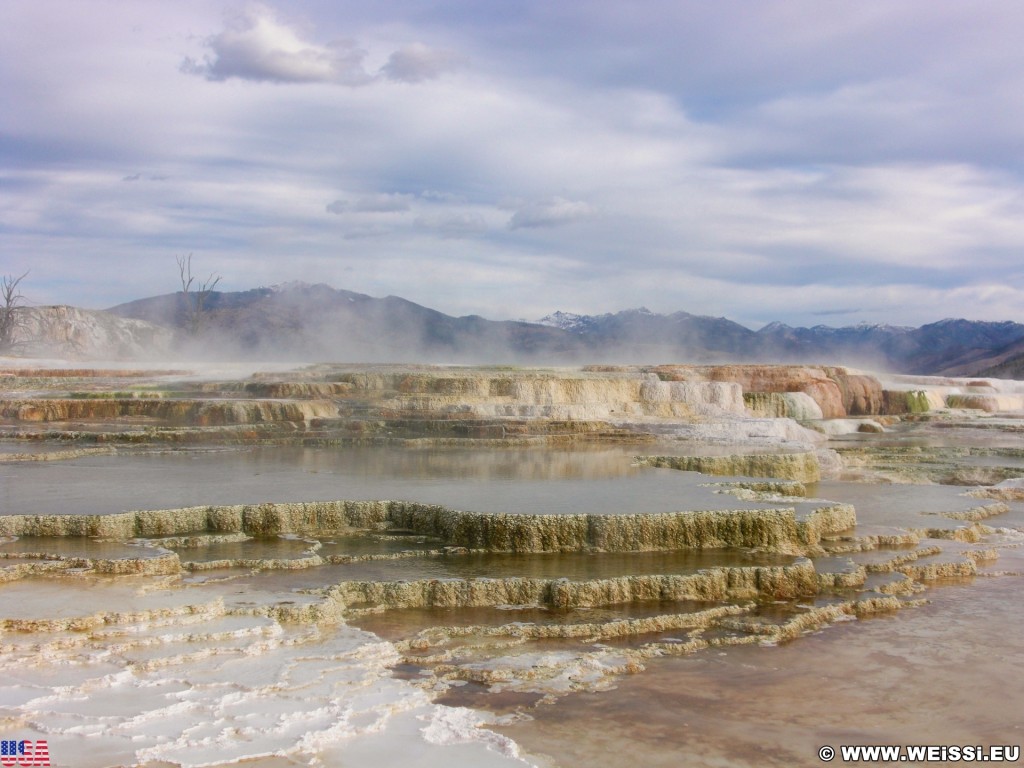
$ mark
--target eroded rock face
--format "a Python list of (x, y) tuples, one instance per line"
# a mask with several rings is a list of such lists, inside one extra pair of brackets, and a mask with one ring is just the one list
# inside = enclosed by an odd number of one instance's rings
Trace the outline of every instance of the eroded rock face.
[(311, 419), (337, 416), (337, 407), (327, 401), (262, 401), (250, 400), (230, 401), (174, 400), (137, 398), (119, 399), (38, 399), (0, 400), (0, 418), (12, 419), (23, 422), (53, 422), (115, 420), (123, 418), (148, 418), (172, 424), (211, 426), (281, 422), (303, 422)]
[(755, 392), (744, 394), (744, 401), (749, 412), (755, 417), (768, 418), (790, 418), (798, 421), (821, 420), (824, 416), (821, 407), (811, 396), (804, 392)]
[(439, 539), (447, 545), (503, 552), (644, 551), (696, 548), (751, 547), (769, 551), (797, 554), (818, 543), (823, 533), (845, 530), (856, 522), (852, 506), (824, 507), (804, 521), (798, 521), (793, 508), (743, 509), (619, 515), (548, 515), (475, 513), (403, 501), (336, 501), (249, 505), (211, 506), (102, 515), (0, 515), (0, 535), (33, 536), (83, 536), (121, 538), (186, 535), (200, 533), (243, 533), (262, 536), (289, 533), (312, 534), (353, 529), (382, 529), (391, 526)]
[(329, 591), (330, 596), (347, 607), (382, 606), (392, 609), (423, 608), (462, 608), (507, 605), (539, 605), (560, 609), (589, 608), (656, 600), (695, 600), (706, 601), (749, 598), (786, 599), (816, 594), (818, 590), (818, 577), (810, 560), (792, 566), (712, 569), (692, 575), (641, 575), (581, 582), (558, 579), (421, 580), (396, 582), (343, 582)]
[(666, 382), (643, 376), (638, 370), (602, 373), (574, 371), (554, 373), (525, 372), (507, 373), (465, 372), (459, 375), (417, 374), (402, 373), (346, 376), (345, 381), (353, 386), (353, 393), (382, 393), (384, 407), (411, 413), (459, 413), (482, 417), (606, 420), (649, 417), (688, 418), (708, 413), (743, 413), (742, 390), (735, 382)]
[[(851, 373), (844, 368), (782, 365), (724, 365), (720, 366), (664, 366), (654, 369), (661, 376), (686, 380), (732, 381), (740, 384), (747, 395), (766, 393), (800, 393), (811, 399), (822, 414), (816, 418), (841, 418), (849, 413), (848, 408), (855, 408), (857, 412), (878, 413), (882, 402), (881, 386), (874, 377)], [(807, 404), (801, 404), (798, 409), (806, 412)]]
[[(41, 378), (28, 369), (9, 372), (9, 398), (0, 401), (0, 420), (23, 424), (86, 422), (90, 424), (132, 419), (162, 427), (138, 438), (178, 442), (211, 438), (203, 430), (261, 425), (261, 439), (302, 431), (323, 440), (404, 439), (470, 439), (507, 442), (620, 439), (641, 440), (672, 431), (677, 435), (709, 440), (812, 444), (821, 439), (796, 424), (875, 415), (914, 415), (949, 406), (993, 411), (1024, 410), (1024, 395), (971, 381), (907, 389), (917, 381), (892, 380), (887, 390), (877, 378), (838, 367), (737, 365), (719, 366), (628, 366), (573, 369), (534, 369), (319, 365), (288, 374), (262, 374), (249, 381), (195, 381), (147, 383), (146, 378), (121, 384), (123, 389), (104, 392), (100, 383), (77, 380), (83, 391), (60, 392), (58, 377)], [(837, 428), (814, 427), (824, 434), (838, 434)]]
[(842, 396), (844, 409), (847, 415), (853, 416), (870, 415), (877, 415), (885, 412), (885, 399), (881, 383), (873, 376), (866, 375), (834, 372), (831, 377), (837, 383)]
[(991, 382), (927, 377), (887, 376), (884, 382), (876, 376), (857, 372), (843, 367), (730, 365), (726, 366), (661, 366), (650, 369), (663, 378), (675, 381), (733, 381), (742, 386), (747, 407), (756, 416), (776, 418), (787, 417), (799, 420), (830, 419), (863, 416), (918, 414), (947, 407), (977, 408), (989, 411), (1022, 410), (1024, 403), (1012, 386), (998, 389)]
[(124, 318), (106, 312), (87, 310), (64, 305), (43, 307), (28, 307), (17, 309), (21, 324), (15, 335), (15, 353), (28, 356), (72, 359), (135, 360), (166, 359), (173, 345), (173, 334), (169, 329), (140, 320)]

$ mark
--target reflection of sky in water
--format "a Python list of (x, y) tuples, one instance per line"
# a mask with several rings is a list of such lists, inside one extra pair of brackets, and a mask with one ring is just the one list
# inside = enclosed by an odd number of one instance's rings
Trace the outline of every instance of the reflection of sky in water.
[[(250, 616), (194, 615), (190, 606), (265, 607), (316, 602), (316, 596), (294, 591), (349, 579), (492, 578), (508, 576), (581, 580), (645, 573), (688, 573), (705, 567), (785, 563), (792, 559), (730, 551), (460, 555), (340, 564), (300, 570), (222, 569), (185, 576), (177, 589), (156, 578), (142, 591), (133, 579), (105, 577), (32, 578), (6, 584), (4, 616), (76, 616), (113, 609), (181, 612), (168, 623), (111, 625), (92, 633), (78, 633), (67, 652), (52, 647), (53, 667), (42, 664), (35, 645), (49, 635), (28, 635), (9, 660), (32, 685), (49, 686), (53, 669), (73, 657), (97, 678), (145, 662), (105, 687), (89, 684), (52, 698), (48, 712), (31, 716), (48, 725), (54, 743), (73, 743), (63, 723), (108, 729), (114, 721), (126, 736), (110, 746), (127, 756), (161, 731), (173, 735), (208, 721), (211, 729), (247, 727), (264, 739), (263, 718), (276, 718), (280, 707), (302, 714), (304, 728), (317, 732), (316, 713), (337, 702), (355, 701), (370, 680), (383, 711), (410, 695), (378, 656), (372, 640), (343, 625), (288, 645), (309, 628)], [(515, 733), (527, 747), (559, 754), (565, 764), (620, 766), (624, 751), (653, 766), (658, 756), (691, 754), (693, 727), (702, 728), (702, 747), (724, 764), (759, 764), (758, 743), (798, 765), (854, 716), (873, 733), (892, 718), (892, 726), (878, 737), (941, 741), (951, 712), (963, 712), (962, 693), (991, 726), (961, 722), (964, 739), (1016, 743), (1005, 724), (1014, 698), (1004, 669), (1020, 661), (1014, 637), (983, 639), (999, 658), (976, 654), (978, 622), (1003, 621), (1009, 630), (1019, 629), (1019, 612), (1006, 616), (1006, 595), (991, 594), (1003, 581), (978, 579), (951, 614), (958, 632), (946, 632), (948, 606), (903, 611), (898, 617), (859, 622), (856, 635), (842, 625), (773, 649), (724, 647), (683, 659), (648, 659), (648, 673), (615, 678), (616, 691), (570, 697), (531, 713), (539, 719)], [(632, 454), (653, 452), (634, 447), (582, 451), (356, 448), (223, 450), (99, 456), (46, 464), (0, 465), (0, 509), (7, 513), (94, 513), (200, 504), (331, 499), (407, 499), (466, 509), (531, 512), (632, 512), (757, 505), (698, 486), (715, 478), (670, 470), (631, 467)], [(354, 618), (350, 622), (395, 639), (430, 626), (533, 622), (552, 624), (603, 622), (706, 609), (708, 604), (642, 602), (571, 611), (487, 608), (388, 611)], [(854, 503), (863, 531), (882, 526), (951, 527), (965, 524), (922, 512), (956, 511), (992, 502), (963, 497), (961, 487), (874, 485), (826, 481), (809, 488), (814, 497)], [(497, 648), (493, 653), (531, 664), (531, 653), (592, 653), (601, 646), (616, 651), (652, 641), (684, 642), (687, 630), (670, 630), (602, 639), (576, 637)], [(267, 537), (177, 550), (183, 559), (209, 560), (222, 556), (295, 558), (310, 546), (305, 540)], [(707, 629), (706, 637), (730, 640), (838, 597), (822, 595), (790, 602), (760, 602), (752, 612)], [(46, 548), (26, 539), (0, 547), (0, 551), (36, 549), (112, 557), (138, 556), (135, 546), (84, 539), (49, 540)], [(321, 554), (388, 552), (438, 545), (415, 537), (378, 539), (368, 536), (326, 538)], [(157, 715), (184, 680), (201, 708), (166, 718)], [(871, 552), (818, 559), (819, 570), (848, 570), (849, 560), (874, 561), (895, 553)], [(881, 716), (876, 708), (922, 675), (928, 680)], [(796, 713), (807, 700), (802, 728), (779, 728), (778, 712)], [(1020, 550), (1007, 550), (990, 568), (1020, 570)], [(416, 720), (409, 744), (420, 748), (422, 721)], [(241, 689), (248, 698), (237, 714), (229, 705)], [(1015, 504), (1010, 514), (987, 522), (1019, 519), (1024, 505)], [(489, 702), (466, 694), (464, 704), (482, 707)], [(943, 548), (951, 555), (963, 545), (943, 541)], [(359, 739), (347, 739), (345, 759)], [(395, 742), (395, 725), (381, 732)], [(290, 733), (273, 743), (295, 744)], [(752, 735), (739, 747), (736, 733)], [(73, 685), (64, 674), (52, 680)]]
[[(408, 449), (387, 447), (283, 448), (190, 451), (96, 456), (64, 461), (0, 466), (0, 503), (5, 514), (103, 514), (138, 509), (163, 509), (197, 505), (299, 501), (392, 499), (430, 503), (467, 511), (541, 514), (670, 512), (691, 509), (751, 508), (781, 505), (738, 500), (701, 486), (716, 479), (694, 473), (631, 466), (632, 455), (648, 452), (634, 445), (614, 449), (567, 451), (508, 449)], [(961, 496), (963, 489), (945, 486), (875, 485), (833, 482), (820, 482), (810, 490), (818, 498), (855, 504), (860, 522), (907, 524), (907, 513), (920, 525), (919, 511), (956, 511), (985, 503)], [(942, 518), (928, 517), (928, 528), (951, 525)], [(802, 513), (819, 504), (797, 504)]]
[(345, 447), (341, 448), (279, 448), (105, 456), (42, 464), (3, 466), (4, 483), (0, 494), (6, 514), (93, 514), (197, 505), (324, 500), (396, 499), (436, 504), (473, 511), (551, 513), (663, 512), (694, 508), (709, 509), (735, 506), (734, 501), (699, 486), (708, 479), (695, 474), (630, 466), (636, 447), (610, 451), (432, 450)]
[[(9, 554), (44, 554), (62, 557), (78, 557), (104, 559), (141, 558), (157, 556), (167, 551), (155, 548), (117, 541), (108, 541), (85, 537), (20, 537), (11, 541), (0, 543), (0, 553)], [(0, 566), (4, 565), (6, 561), (0, 558)]]

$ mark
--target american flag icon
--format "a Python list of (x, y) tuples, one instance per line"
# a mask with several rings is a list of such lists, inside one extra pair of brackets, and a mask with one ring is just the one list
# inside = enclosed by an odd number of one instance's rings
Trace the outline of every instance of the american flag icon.
[(0, 740), (0, 764), (5, 768), (10, 768), (17, 766), (24, 768), (29, 768), (33, 766), (50, 766), (47, 740)]

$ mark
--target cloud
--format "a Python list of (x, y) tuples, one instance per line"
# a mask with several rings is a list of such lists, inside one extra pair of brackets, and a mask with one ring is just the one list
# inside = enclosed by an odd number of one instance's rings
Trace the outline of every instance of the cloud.
[(388, 213), (409, 211), (411, 207), (412, 196), (398, 193), (379, 193), (360, 197), (353, 202), (341, 200), (336, 200), (326, 206), (326, 211), (338, 215), (351, 212), (360, 213)]
[(381, 69), (381, 73), (392, 80), (410, 83), (416, 83), (436, 78), (445, 72), (455, 68), (460, 63), (458, 57), (451, 51), (431, 48), (421, 43), (416, 43), (404, 47), (392, 53), (387, 62)]
[(415, 222), (418, 227), (436, 232), (440, 237), (455, 239), (472, 237), (483, 233), (489, 228), (483, 215), (472, 212), (461, 213), (441, 214), (418, 217)]
[(187, 57), (181, 67), (182, 71), (203, 76), (212, 81), (222, 81), (232, 78), (283, 83), (335, 82), (350, 85), (364, 85), (374, 78), (362, 67), (366, 53), (348, 42), (323, 46), (303, 40), (295, 30), (277, 20), (272, 10), (264, 6), (257, 6), (230, 22), (224, 31), (207, 39), (206, 44), (213, 54), (204, 56), (202, 63)]
[[(1014, 36), (1024, 22), (1024, 3), (992, 0), (984, 12), (950, 0), (871, 1), (825, 11), (810, 0), (657, 2), (657, 13), (638, 13), (616, 3), (505, 3), (500, 14), (481, 4), (362, 4), (264, 2), (226, 22), (217, 4), (36, 1), (17, 5), (0, 26), (0, 131), (8, 157), (0, 190), (0, 244), (6, 253), (30, 253), (39, 300), (107, 305), (166, 290), (175, 254), (195, 251), (236, 287), (307, 277), (367, 293), (400, 295), (449, 312), (542, 316), (573, 295), (573, 310), (598, 313), (643, 304), (656, 311), (684, 310), (748, 321), (822, 322), (817, 312), (858, 307), (849, 319), (918, 324), (948, 314), (1003, 319), (1024, 313), (1024, 162), (1018, 134), (1024, 115), (1024, 55)], [(1007, 286), (1001, 294), (977, 286)]]
[(591, 216), (594, 212), (593, 207), (584, 202), (568, 200), (560, 197), (556, 197), (528, 204), (520, 208), (513, 214), (508, 223), (508, 229), (552, 227), (565, 224)]
[(854, 308), (841, 308), (813, 311), (808, 314), (813, 316), (834, 316), (853, 315), (863, 311), (861, 307), (856, 307)]
[(461, 60), (454, 52), (417, 43), (404, 46), (393, 52), (377, 73), (370, 73), (365, 67), (366, 51), (349, 42), (338, 42), (322, 45), (304, 39), (298, 31), (278, 20), (273, 10), (263, 5), (258, 5), (229, 21), (225, 30), (206, 39), (204, 45), (211, 51), (200, 61), (187, 56), (179, 67), (183, 72), (202, 76), (211, 81), (224, 81), (231, 78), (278, 83), (334, 83), (352, 86), (363, 86), (384, 78), (397, 82), (417, 83), (438, 78), (444, 73), (457, 67)]

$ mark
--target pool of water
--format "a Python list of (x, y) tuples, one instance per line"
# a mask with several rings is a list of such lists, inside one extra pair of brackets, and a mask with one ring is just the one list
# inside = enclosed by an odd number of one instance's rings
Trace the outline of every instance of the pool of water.
[[(170, 575), (37, 574), (12, 581), (0, 588), (0, 617), (6, 619), (0, 709), (20, 738), (48, 738), (56, 763), (87, 755), (83, 765), (138, 764), (224, 765), (237, 758), (257, 768), (302, 764), (387, 764), (420, 754), (423, 765), (516, 765), (511, 744), (474, 727), (481, 721), (518, 740), (533, 764), (619, 766), (624, 756), (645, 765), (811, 765), (820, 744), (886, 739), (922, 743), (1015, 743), (1018, 688), (1013, 674), (1021, 612), (1012, 608), (1017, 579), (973, 577), (926, 585), (931, 604), (863, 622), (843, 613), (779, 645), (768, 630), (851, 600), (876, 597), (903, 578), (897, 574), (874, 574), (867, 585), (781, 599), (766, 592), (708, 600), (633, 599), (562, 609), (536, 604), (398, 607), (361, 603), (347, 615), (332, 601), (331, 588), (345, 581), (375, 581), (400, 592), (406, 583), (530, 579), (586, 583), (648, 574), (685, 575), (716, 569), (789, 565), (797, 558), (735, 548), (666, 552), (480, 553), (444, 549), (444, 542), (395, 530), (225, 540), (141, 542), (35, 537), (0, 543), (18, 567), (32, 564), (20, 552), (128, 560), (170, 548), (184, 561), (230, 566)], [(705, 484), (722, 478), (631, 465), (635, 446), (594, 450), (268, 447), (187, 451), (131, 451), (35, 464), (0, 464), (0, 508), (3, 514), (97, 514), (198, 505), (350, 499), (400, 499), (478, 512), (627, 514), (686, 510), (794, 506), (803, 512), (831, 501), (855, 504), (859, 526), (845, 535), (927, 528), (951, 532), (972, 523), (943, 517), (991, 502), (964, 496), (962, 487), (822, 482), (808, 488), (809, 500), (742, 501)], [(814, 558), (818, 574), (848, 573), (914, 551), (905, 544), (889, 550)], [(1024, 573), (1020, 535), (1010, 531), (996, 542), (1000, 557), (982, 571)], [(943, 552), (921, 563), (962, 559), (975, 545), (936, 539)], [(1006, 514), (984, 521), (992, 526), (1024, 527), (1024, 504), (1013, 503)], [(287, 568), (312, 554), (354, 561)], [(672, 649), (698, 641), (709, 646), (678, 657)], [(223, 749), (214, 748), (223, 733), (243, 734)], [(519, 720), (494, 722), (493, 714), (514, 713)], [(725, 611), (711, 622), (694, 619), (714, 610)], [(422, 734), (436, 727), (437, 742)]]
[(311, 448), (276, 447), (232, 450), (208, 450), (150, 453), (122, 453), (38, 464), (0, 465), (0, 508), (3, 514), (101, 514), (142, 509), (164, 509), (198, 505), (327, 500), (408, 500), (479, 512), (524, 512), (533, 514), (666, 512), (688, 509), (718, 509), (736, 507), (735, 500), (701, 486), (710, 479), (693, 473), (631, 466), (635, 449), (589, 451), (414, 449), (373, 447)]

